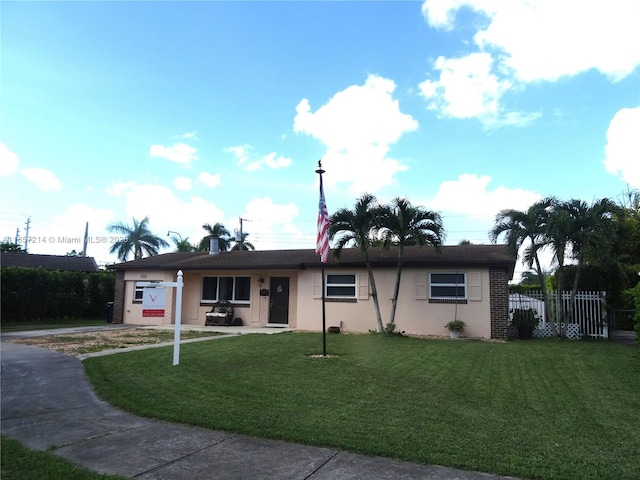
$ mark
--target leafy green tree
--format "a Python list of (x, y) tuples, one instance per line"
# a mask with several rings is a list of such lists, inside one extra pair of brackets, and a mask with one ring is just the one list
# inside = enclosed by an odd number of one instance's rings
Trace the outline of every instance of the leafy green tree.
[(389, 324), (394, 325), (403, 265), (404, 250), (406, 246), (432, 246), (439, 250), (443, 243), (445, 234), (440, 215), (436, 212), (427, 210), (419, 206), (415, 207), (406, 199), (398, 197), (392, 200), (391, 204), (381, 208), (378, 228), (385, 241), (385, 248), (395, 244), (398, 248), (396, 279), (392, 302)]
[(133, 253), (134, 259), (142, 258), (145, 254), (148, 256), (153, 256), (158, 255), (160, 247), (161, 248), (170, 246), (165, 240), (151, 232), (148, 227), (149, 221), (147, 216), (143, 220), (139, 221), (133, 217), (133, 225), (130, 226), (120, 222), (111, 225), (107, 227), (109, 232), (122, 236), (122, 240), (114, 243), (110, 249), (110, 253), (115, 253), (120, 261), (126, 261), (129, 255)]
[(16, 243), (10, 242), (5, 242), (7, 241), (0, 243), (0, 251), (4, 253), (26, 253), (24, 249), (20, 247), (20, 245)]
[(210, 239), (216, 235), (218, 238), (218, 247), (220, 252), (227, 252), (230, 248), (230, 232), (220, 223), (216, 223), (212, 226), (207, 223), (201, 226), (208, 234), (202, 238), (198, 247), (198, 251), (207, 251), (210, 247)]
[(379, 209), (375, 196), (365, 193), (357, 200), (353, 210), (345, 208), (339, 209), (331, 216), (330, 221), (329, 235), (330, 239), (335, 240), (332, 253), (335, 258), (339, 259), (343, 248), (347, 246), (353, 246), (359, 249), (365, 260), (379, 332), (383, 332), (383, 327), (375, 279), (369, 255), (369, 249), (376, 240), (375, 235), (377, 224), (377, 213)]

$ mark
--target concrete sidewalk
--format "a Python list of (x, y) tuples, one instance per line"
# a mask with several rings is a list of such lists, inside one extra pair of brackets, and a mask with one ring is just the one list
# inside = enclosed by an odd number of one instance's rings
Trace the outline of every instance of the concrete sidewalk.
[(42, 348), (2, 342), (1, 407), (1, 434), (17, 439), (29, 448), (37, 450), (49, 449), (52, 453), (94, 471), (144, 479), (231, 479), (235, 480), (252, 479), (302, 480), (389, 479), (479, 480), (506, 478), (482, 473), (462, 471), (438, 466), (420, 465), (378, 457), (369, 457), (333, 449), (314, 447), (209, 430), (138, 417), (121, 411), (98, 399), (87, 380), (81, 361), (73, 357)]

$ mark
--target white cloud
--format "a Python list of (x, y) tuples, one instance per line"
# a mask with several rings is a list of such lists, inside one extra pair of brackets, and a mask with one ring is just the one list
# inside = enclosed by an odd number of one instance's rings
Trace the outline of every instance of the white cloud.
[(572, 76), (595, 68), (615, 81), (629, 75), (640, 63), (640, 49), (633, 47), (640, 44), (640, 30), (637, 25), (640, 18), (640, 4), (635, 0), (610, 0), (606, 2), (586, 2), (578, 0), (512, 0), (503, 2), (492, 0), (426, 0), (421, 9), (430, 26), (449, 30), (455, 27), (455, 15), (460, 8), (472, 9), (483, 18), (477, 22), (478, 30), (473, 39), (477, 47), (483, 51), (490, 51), (504, 59), (504, 65), (511, 69), (517, 79), (526, 82), (539, 80), (554, 81), (564, 76)]
[(232, 153), (236, 158), (238, 165), (242, 165), (248, 161), (250, 152), (253, 148), (251, 145), (245, 144), (244, 145), (234, 146), (225, 148), (224, 151), (228, 153)]
[[(294, 203), (282, 204), (274, 204), (270, 197), (251, 199), (241, 217), (251, 221), (244, 226), (244, 231), (249, 233), (248, 241), (261, 250), (294, 248), (299, 245), (305, 243), (305, 236), (297, 226), (293, 223), (299, 213), (299, 209)], [(309, 241), (310, 249), (314, 239)]]
[(195, 148), (183, 143), (178, 143), (172, 146), (168, 147), (160, 145), (152, 145), (150, 148), (150, 156), (153, 158), (163, 158), (176, 163), (188, 165), (193, 161), (198, 160), (197, 151)]
[(275, 156), (277, 155), (274, 151), (258, 160), (250, 163), (246, 167), (246, 171), (251, 171), (259, 169), (263, 166), (273, 169), (285, 168), (292, 164), (292, 159), (282, 156)]
[(41, 189), (46, 191), (53, 190), (62, 190), (62, 186), (59, 180), (54, 173), (49, 170), (41, 168), (28, 168), (20, 170), (20, 173), (24, 175), (28, 180), (32, 182)]
[(511, 86), (511, 82), (497, 77), (492, 71), (494, 61), (489, 53), (474, 53), (465, 57), (448, 59), (441, 56), (435, 62), (434, 68), (441, 73), (438, 81), (427, 80), (418, 85), (423, 96), (431, 101), (427, 107), (432, 110), (439, 110), (445, 117), (460, 118), (496, 118), (499, 112), (498, 102), (502, 96)]
[(508, 112), (502, 105), (505, 93), (523, 88), (529, 83), (537, 81), (555, 81), (563, 77), (577, 75), (594, 68), (615, 82), (629, 75), (640, 65), (640, 48), (631, 47), (640, 44), (640, 3), (636, 0), (613, 0), (607, 3), (572, 0), (512, 0), (503, 2), (492, 0), (427, 0), (423, 3), (422, 12), (429, 25), (447, 31), (456, 28), (456, 13), (462, 9), (474, 12), (477, 18), (473, 20), (476, 30), (473, 36), (471, 52), (458, 58), (437, 58), (433, 68), (440, 73), (438, 80), (428, 79), (420, 84), (421, 93), (429, 101), (428, 108), (439, 112), (442, 116), (454, 118), (478, 118), (487, 127), (527, 124), (539, 117), (539, 113)]
[(203, 172), (198, 176), (198, 180), (205, 185), (210, 188), (217, 186), (222, 184), (221, 179), (219, 174), (211, 174), (207, 172)]
[(176, 177), (174, 180), (174, 185), (177, 189), (181, 190), (185, 190), (187, 191), (192, 189), (192, 182), (190, 178), (184, 177)]
[(6, 144), (0, 142), (0, 176), (7, 176), (12, 174), (18, 172), (39, 188), (45, 191), (56, 190), (62, 190), (62, 185), (60, 181), (54, 173), (47, 169), (34, 167), (19, 169), (19, 158), (17, 154), (11, 151)]
[(178, 197), (168, 188), (160, 185), (146, 184), (139, 185), (134, 182), (114, 184), (108, 189), (108, 193), (125, 198), (126, 202), (125, 211), (128, 218), (116, 219), (128, 224), (132, 223), (132, 218), (141, 219), (148, 215), (151, 231), (159, 235), (169, 230), (179, 232), (183, 238), (189, 237), (190, 243), (198, 243), (205, 233), (201, 228), (204, 223), (214, 224), (223, 221), (224, 213), (216, 206), (200, 197), (192, 196), (186, 200)]
[(113, 218), (113, 212), (106, 208), (97, 209), (81, 204), (69, 205), (62, 213), (53, 216), (41, 225), (35, 223), (30, 233), (41, 240), (36, 243), (30, 243), (28, 247), (30, 253), (64, 255), (74, 250), (79, 253), (83, 250), (86, 223), (89, 222), (87, 250), (87, 255), (94, 257), (98, 263), (113, 263), (114, 259), (108, 252), (110, 246), (106, 228)]
[(19, 163), (19, 158), (17, 154), (11, 151), (7, 145), (3, 143), (0, 143), (0, 176), (9, 175), (17, 171)]
[(455, 180), (443, 182), (434, 198), (429, 203), (431, 209), (464, 214), (473, 218), (486, 218), (493, 219), (500, 210), (509, 209), (526, 210), (532, 204), (541, 199), (541, 195), (530, 191), (499, 186), (492, 190), (488, 189), (491, 177), (484, 175), (479, 177), (474, 174), (462, 174)]
[(234, 146), (225, 148), (224, 151), (228, 153), (232, 153), (236, 158), (238, 165), (242, 166), (243, 164), (246, 171), (255, 171), (265, 166), (272, 169), (276, 169), (288, 167), (292, 164), (292, 160), (287, 157), (277, 155), (276, 152), (272, 152), (255, 160), (252, 159), (252, 152), (254, 148), (248, 144)]
[(327, 175), (327, 183), (346, 182), (351, 183), (351, 189), (355, 191), (369, 190), (374, 191), (393, 182), (393, 176), (399, 171), (407, 169), (396, 160), (387, 157), (391, 145), (397, 142), (405, 133), (415, 131), (418, 127), (418, 122), (411, 116), (400, 111), (399, 103), (392, 95), (396, 87), (394, 81), (375, 75), (369, 75), (364, 85), (353, 85), (335, 94), (329, 101), (315, 112), (311, 112), (311, 107), (307, 99), (301, 100), (297, 106), (294, 122), (294, 131), (312, 136), (326, 145), (327, 152), (323, 159), (323, 167), (332, 173)]
[(607, 133), (607, 143), (605, 152), (606, 158), (604, 162), (607, 172), (614, 174), (620, 174), (623, 180), (633, 188), (640, 189), (640, 107), (634, 108), (625, 108), (618, 111), (611, 121)]
[(179, 138), (191, 140), (199, 140), (196, 130), (192, 132), (188, 132), (181, 135), (178, 135), (177, 138)]

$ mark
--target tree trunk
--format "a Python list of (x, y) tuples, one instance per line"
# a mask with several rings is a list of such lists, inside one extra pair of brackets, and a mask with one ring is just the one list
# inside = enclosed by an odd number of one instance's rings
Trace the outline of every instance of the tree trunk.
[(563, 283), (564, 277), (563, 266), (559, 266), (557, 273), (557, 278), (558, 286), (556, 294), (557, 298), (557, 305), (556, 305), (558, 324), (558, 333), (560, 337), (564, 338), (566, 335), (566, 323), (563, 300)]
[(379, 304), (378, 296), (373, 271), (370, 262), (369, 258), (368, 253), (365, 253), (365, 257), (368, 274), (371, 287), (371, 293), (374, 305), (378, 327), (379, 332), (382, 333), (384, 331)]
[(537, 253), (535, 253), (534, 256), (536, 267), (540, 281), (540, 285), (543, 296), (544, 306), (545, 310), (546, 320), (551, 326), (552, 333), (554, 337), (558, 337), (558, 334), (555, 322), (555, 320), (552, 315), (550, 307), (550, 300), (544, 276)]
[(570, 298), (570, 312), (569, 317), (571, 321), (575, 323), (575, 300), (577, 293), (579, 283), (579, 279), (581, 275), (583, 264), (583, 255), (581, 254), (578, 259), (578, 261), (575, 272), (575, 275)]
[(403, 255), (403, 247), (401, 244), (399, 248), (396, 281), (392, 301), (390, 319), (389, 323), (394, 324), (395, 320), (395, 316), (398, 296), (399, 296), (399, 290), (401, 278), (402, 271)]

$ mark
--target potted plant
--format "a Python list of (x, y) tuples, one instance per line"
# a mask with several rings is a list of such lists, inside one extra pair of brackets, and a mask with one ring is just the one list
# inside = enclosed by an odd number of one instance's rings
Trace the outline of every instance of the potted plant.
[(533, 331), (538, 326), (540, 319), (535, 309), (530, 308), (528, 309), (514, 309), (511, 311), (512, 315), (511, 324), (516, 327), (518, 331), (518, 335), (520, 339), (529, 339), (533, 338)]
[(448, 322), (445, 326), (450, 332), (450, 338), (459, 338), (462, 334), (466, 325), (464, 321), (460, 320), (455, 320)]

